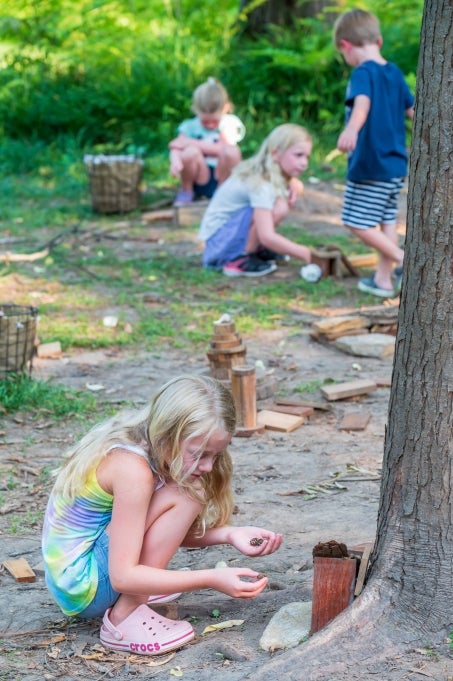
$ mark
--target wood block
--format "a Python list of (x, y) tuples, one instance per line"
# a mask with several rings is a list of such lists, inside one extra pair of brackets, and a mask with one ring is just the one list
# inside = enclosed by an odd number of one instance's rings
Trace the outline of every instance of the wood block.
[(282, 405), (273, 403), (265, 406), (265, 409), (275, 412), (291, 414), (296, 416), (300, 416), (304, 418), (304, 420), (314, 413), (313, 407), (309, 407), (300, 405)]
[(345, 414), (339, 426), (340, 430), (348, 430), (356, 431), (365, 429), (371, 417), (371, 414), (367, 413), (350, 412), (352, 413)]
[(361, 379), (353, 381), (328, 385), (322, 387), (321, 392), (327, 400), (332, 401), (368, 393), (376, 389), (377, 387), (376, 383), (373, 381), (365, 379)]
[(32, 582), (36, 580), (36, 576), (25, 558), (21, 557), (20, 558), (6, 561), (3, 562), (3, 565), (18, 582)]
[(186, 206), (180, 206), (175, 208), (175, 220), (178, 227), (190, 227), (200, 223), (208, 204), (208, 201), (200, 201)]
[(261, 410), (258, 414), (257, 418), (258, 424), (264, 426), (266, 429), (287, 432), (294, 430), (303, 424), (305, 418), (293, 415), (275, 412), (268, 410)]
[(312, 604), (312, 613), (310, 634), (315, 633), (325, 626), (352, 602), (354, 597), (354, 588), (358, 561), (354, 558), (340, 558), (314, 557), (313, 561), (314, 567)]
[(57, 342), (52, 342), (38, 345), (37, 350), (37, 356), (40, 358), (56, 358), (61, 357), (62, 353), (61, 345), (59, 341), (55, 341)]

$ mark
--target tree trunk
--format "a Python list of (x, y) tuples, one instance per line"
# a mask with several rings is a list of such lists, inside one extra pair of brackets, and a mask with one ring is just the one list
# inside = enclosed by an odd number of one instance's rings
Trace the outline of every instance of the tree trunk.
[(267, 25), (272, 24), (290, 28), (294, 26), (294, 18), (314, 17), (321, 12), (326, 6), (330, 6), (333, 4), (327, 0), (306, 0), (302, 2), (299, 0), (264, 0), (248, 12), (248, 5), (256, 4), (254, 0), (241, 0), (240, 5), (240, 12), (245, 13), (247, 18), (244, 32), (253, 36), (259, 35), (265, 32)]
[(361, 596), (347, 609), (307, 642), (266, 665), (253, 676), (254, 681), (279, 677), (289, 679), (306, 679), (350, 678), (347, 674), (388, 662), (396, 655), (403, 656), (416, 645), (445, 640), (453, 626), (453, 470), (452, 466), (453, 400), (453, 107), (453, 6), (449, 0), (425, 0), (417, 83), (416, 106), (409, 176), (408, 214), (404, 271), (383, 467), (383, 477), (377, 525), (377, 540), (367, 584)]

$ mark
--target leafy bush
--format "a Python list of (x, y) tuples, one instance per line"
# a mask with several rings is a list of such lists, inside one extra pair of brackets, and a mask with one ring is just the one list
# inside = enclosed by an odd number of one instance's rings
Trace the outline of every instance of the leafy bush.
[[(186, 0), (174, 4), (148, 0), (43, 0), (37, 4), (26, 0), (3, 0), (0, 27), (0, 137), (49, 143), (72, 137), (80, 147), (108, 145), (117, 152), (129, 145), (146, 146), (149, 151), (163, 151), (181, 119), (190, 115), (191, 92), (208, 75), (218, 76), (227, 86), (239, 116), (245, 120), (249, 133), (245, 141), (246, 154), (276, 124), (290, 120), (303, 122), (314, 132), (324, 135), (337, 133), (342, 123), (344, 90), (349, 71), (332, 45), (332, 23), (338, 9), (335, 5), (315, 18), (295, 19), (293, 29), (273, 26), (254, 41), (241, 34), (237, 22), (239, 3), (235, 0), (206, 0), (202, 3)], [(380, 16), (385, 41), (383, 54), (398, 63), (414, 85), (423, 0), (390, 0), (385, 3), (369, 0), (361, 3)]]

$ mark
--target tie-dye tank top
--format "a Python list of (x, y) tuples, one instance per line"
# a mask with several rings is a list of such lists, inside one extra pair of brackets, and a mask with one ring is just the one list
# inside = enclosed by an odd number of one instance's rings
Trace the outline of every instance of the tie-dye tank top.
[[(50, 592), (64, 613), (69, 616), (75, 615), (83, 611), (93, 599), (97, 589), (98, 579), (98, 570), (92, 547), (111, 520), (113, 501), (113, 496), (102, 489), (97, 481), (96, 470), (93, 468), (84, 487), (75, 499), (68, 501), (59, 494), (52, 492), (47, 505), (43, 526), (42, 545), (46, 583)], [(117, 443), (108, 450), (120, 447), (147, 458), (146, 453), (141, 447)], [(163, 481), (159, 480), (156, 489), (164, 485)]]

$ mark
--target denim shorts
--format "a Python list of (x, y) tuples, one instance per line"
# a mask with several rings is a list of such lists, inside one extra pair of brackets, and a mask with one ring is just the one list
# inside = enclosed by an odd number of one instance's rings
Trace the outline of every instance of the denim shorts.
[(76, 616), (83, 618), (91, 618), (102, 617), (107, 609), (111, 607), (116, 601), (120, 594), (113, 589), (110, 582), (108, 567), (109, 541), (109, 534), (104, 530), (95, 543), (93, 547), (93, 552), (98, 568), (98, 583), (96, 592), (94, 597), (90, 604), (80, 613)]
[(203, 256), (203, 266), (217, 269), (221, 269), (226, 263), (234, 260), (244, 254), (250, 230), (253, 214), (253, 207), (247, 206), (232, 214), (224, 224), (206, 241)]
[(348, 181), (345, 192), (342, 214), (342, 220), (344, 224), (355, 229), (363, 229), (374, 228), (379, 225), (395, 223), (397, 214), (398, 198), (405, 178), (396, 178), (388, 181), (368, 181), (362, 182)]

